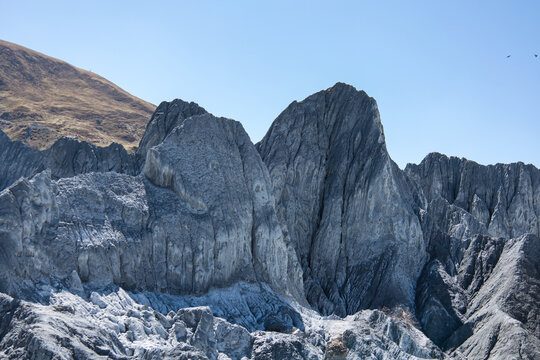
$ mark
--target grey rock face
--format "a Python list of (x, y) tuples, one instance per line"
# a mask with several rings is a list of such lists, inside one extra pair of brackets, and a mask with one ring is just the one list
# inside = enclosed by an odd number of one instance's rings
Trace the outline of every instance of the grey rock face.
[(29, 177), (42, 170), (43, 170), (41, 153), (37, 150), (31, 148), (20, 142), (12, 142), (6, 134), (0, 129), (0, 190), (5, 188), (13, 183), (19, 178), (24, 176)]
[[(521, 358), (534, 359), (540, 349), (540, 340), (538, 335), (539, 313), (538, 302), (540, 298), (540, 267), (537, 255), (540, 248), (540, 238), (530, 234), (513, 239), (492, 238), (484, 235), (478, 235), (471, 239), (460, 261), (454, 264), (447, 258), (439, 257), (428, 264), (419, 280), (417, 295), (417, 315), (424, 331), (433, 341), (444, 349), (467, 358), (502, 358), (520, 353)], [(450, 263), (446, 265), (440, 259), (445, 259)]]
[[(392, 316), (378, 310), (361, 312), (353, 316), (355, 323), (363, 325), (353, 327), (344, 331), (341, 336), (336, 338), (338, 343), (341, 341), (348, 350), (346, 359), (394, 359), (398, 358), (409, 359), (421, 359), (444, 358), (443, 353), (416, 328), (410, 315), (401, 309)], [(327, 346), (326, 354), (329, 355), (330, 350)], [(378, 343), (378, 347), (374, 347), (373, 343)], [(366, 329), (370, 329), (369, 333)]]
[(483, 166), (469, 160), (432, 153), (425, 158), (420, 165), (409, 164), (405, 170), (410, 179), (417, 183), (422, 190), (422, 195), (419, 200), (425, 206), (434, 199), (443, 198), (450, 204), (465, 210), (487, 229), (487, 234), (496, 237), (503, 237), (507, 239), (529, 233), (538, 235), (540, 231), (540, 223), (538, 219), (540, 215), (540, 170), (531, 165), (520, 163)]
[[(431, 259), (424, 269), (419, 281), (416, 295), (417, 315), (425, 333), (444, 349), (453, 350), (458, 354), (465, 354), (467, 358), (494, 358), (518, 354), (523, 358), (534, 358), (538, 354), (537, 313), (539, 275), (537, 261), (530, 256), (540, 244), (537, 236), (538, 232), (537, 197), (540, 178), (538, 169), (518, 163), (506, 165), (482, 166), (464, 159), (451, 158), (438, 154), (431, 154), (419, 165), (408, 165), (405, 170), (415, 190), (415, 198), (420, 207), (421, 220)], [(506, 297), (510, 294), (520, 299), (511, 301)], [(519, 252), (518, 248), (530, 250)]]
[(148, 124), (145, 132), (137, 150), (137, 153), (144, 157), (146, 156), (146, 152), (152, 147), (160, 144), (171, 131), (177, 126), (181, 124), (183, 120), (192, 116), (206, 114), (206, 110), (193, 102), (189, 103), (183, 101), (179, 99), (176, 99), (171, 102), (162, 102), (155, 111)]
[(350, 314), (364, 308), (403, 303), (412, 306), (414, 302), (414, 287), (426, 256), (426, 252), (420, 224), (414, 211), (413, 200), (404, 176), (387, 154), (383, 131), (375, 101), (364, 93), (344, 84), (337, 84), (331, 88), (313, 95), (299, 103), (294, 102), (278, 117), (263, 140), (257, 146), (263, 160), (267, 164), (274, 188), (274, 194), (279, 217), (294, 245), (303, 269), (306, 294), (310, 303), (324, 313)]
[(286, 295), (302, 301), (301, 272), (293, 252), (286, 244), (274, 210), (268, 173), (249, 138), (239, 123), (205, 115), (186, 120), (158, 146), (151, 149), (144, 170), (145, 176), (132, 176), (115, 173), (94, 173), (52, 181), (48, 171), (41, 173), (29, 181), (24, 179), (0, 193), (0, 217), (4, 220), (0, 226), (1, 252), (5, 259), (2, 265), (2, 291), (13, 293), (23, 278), (35, 281), (53, 276), (63, 278), (76, 270), (82, 281), (97, 284), (115, 283), (129, 289), (136, 288), (178, 293), (207, 291), (211, 286), (224, 286), (240, 280), (265, 282)]
[(0, 190), (4, 189), (22, 177), (30, 177), (46, 169), (50, 169), (52, 177), (56, 179), (91, 172), (106, 172), (111, 171), (135, 175), (143, 160), (141, 156), (128, 154), (121, 145), (114, 143), (106, 147), (100, 147), (84, 142), (79, 142), (75, 139), (64, 137), (55, 142), (49, 149), (42, 151), (31, 148), (18, 141), (13, 142), (0, 129)]
[(137, 174), (139, 165), (143, 159), (139, 156), (128, 154), (121, 144), (114, 143), (106, 147), (99, 147), (86, 142), (80, 142), (75, 139), (64, 137), (55, 142), (52, 147), (46, 150), (44, 156), (45, 164), (45, 168), (50, 169), (54, 179), (68, 177), (93, 172), (114, 172), (132, 175)]
[(502, 358), (511, 354), (520, 354), (522, 358), (538, 358), (540, 351), (540, 292), (540, 239), (534, 235), (525, 235), (515, 239), (511, 239), (506, 242), (497, 262), (493, 267), (492, 272), (483, 285), (471, 300), (466, 315), (466, 321), (464, 326), (472, 328), (473, 334), (462, 343), (457, 342), (448, 345), (454, 346), (459, 345), (456, 349), (469, 357), (481, 357)]
[(539, 170), (524, 164), (484, 166), (468, 161), (431, 153), (422, 163), (400, 170), (388, 156), (375, 100), (345, 84), (340, 84), (293, 104), (278, 117), (261, 143), (254, 147), (239, 122), (213, 116), (195, 104), (178, 100), (160, 105), (150, 122), (136, 155), (130, 155), (116, 145), (103, 149), (65, 137), (43, 152), (12, 142), (0, 131), (0, 256), (0, 358), (59, 359), (408, 359), (451, 358), (462, 359), (537, 358), (540, 351)]
[[(185, 298), (166, 295), (151, 295), (155, 299), (160, 298), (181, 309), (163, 314), (140, 301), (144, 297), (143, 293), (133, 294), (120, 289), (104, 289), (93, 291), (88, 288), (78, 295), (66, 290), (57, 291), (46, 285), (35, 288), (48, 297), (47, 305), (15, 299), (4, 294), (0, 294), (0, 357), (7, 359), (180, 359), (313, 359), (336, 358), (337, 353), (347, 359), (426, 359), (439, 358), (443, 356), (422, 333), (400, 319), (390, 317), (378, 311), (367, 311), (343, 320), (332, 320), (304, 314), (306, 318), (315, 321), (303, 330), (297, 329), (289, 333), (282, 333), (258, 330), (250, 333), (244, 328), (217, 316), (214, 311), (227, 312), (228, 308), (222, 308), (209, 298), (204, 301), (212, 306), (190, 306)], [(243, 299), (237, 295), (227, 300), (232, 302)], [(220, 297), (221, 302), (228, 297), (226, 289)]]
[(208, 237), (204, 236), (200, 228), (196, 233), (203, 258), (194, 262), (202, 266), (200, 272), (195, 272), (193, 282), (205, 290), (211, 284), (225, 284), (236, 279), (249, 280), (258, 279), (299, 299), (303, 296), (301, 289), (301, 273), (293, 251), (288, 247), (276, 216), (271, 193), (271, 183), (266, 169), (249, 138), (239, 123), (207, 114), (186, 119), (168, 135), (164, 142), (148, 151), (144, 171), (145, 176), (156, 185), (172, 189), (183, 203), (190, 215), (209, 229)]

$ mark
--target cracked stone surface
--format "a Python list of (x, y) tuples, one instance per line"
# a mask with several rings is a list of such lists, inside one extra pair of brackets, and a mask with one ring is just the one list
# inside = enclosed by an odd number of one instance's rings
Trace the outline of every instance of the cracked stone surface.
[(239, 122), (211, 115), (198, 105), (180, 100), (161, 103), (152, 117), (135, 155), (114, 144), (104, 149), (65, 137), (43, 152), (35, 150), (0, 133), (0, 358), (15, 359), (459, 359), (540, 359), (540, 227), (540, 170), (521, 163), (484, 166), (465, 159), (430, 153), (420, 164), (399, 169), (389, 157), (375, 100), (349, 85), (339, 83), (300, 102), (293, 102), (275, 121), (262, 141), (254, 146)]
[(65, 277), (75, 269), (83, 282), (102, 284), (111, 282), (129, 289), (148, 289), (174, 293), (201, 293), (215, 286), (225, 286), (237, 281), (261, 281), (300, 301), (303, 296), (301, 284), (302, 275), (294, 254), (286, 242), (275, 214), (268, 173), (249, 138), (239, 123), (207, 115), (187, 119), (172, 131), (161, 144), (151, 149), (145, 163), (143, 174), (134, 176), (112, 172), (85, 174), (53, 181), (49, 170), (40, 173), (31, 180), (22, 179), (0, 194), (0, 209), (2, 241), (1, 290), (12, 294), (20, 284), (20, 279), (38, 280), (50, 276)]
[(31, 148), (18, 141), (12, 142), (7, 135), (0, 130), (0, 190), (4, 189), (22, 177), (29, 178), (46, 169), (50, 170), (52, 177), (56, 179), (91, 172), (107, 172), (111, 171), (135, 175), (138, 171), (142, 160), (140, 156), (129, 154), (121, 145), (114, 143), (106, 147), (100, 147), (84, 142), (80, 142), (73, 138), (64, 137), (58, 140), (48, 149), (41, 151)]
[(412, 195), (402, 172), (390, 158), (386, 149), (383, 130), (375, 100), (351, 86), (338, 83), (332, 88), (315, 94), (298, 103), (294, 102), (277, 118), (264, 138), (257, 146), (272, 178), (278, 214), (294, 245), (304, 272), (304, 286), (309, 302), (323, 313), (350, 314), (360, 309), (403, 304), (413, 306), (415, 284), (427, 256), (419, 220), (415, 214)]

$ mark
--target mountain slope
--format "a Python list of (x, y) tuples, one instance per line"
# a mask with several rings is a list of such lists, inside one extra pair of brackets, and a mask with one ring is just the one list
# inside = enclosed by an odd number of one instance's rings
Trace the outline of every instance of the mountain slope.
[(339, 83), (290, 106), (276, 119), (264, 140), (255, 147), (237, 121), (215, 117), (196, 104), (178, 100), (158, 106), (135, 153), (130, 155), (118, 143), (105, 148), (63, 137), (47, 150), (37, 151), (0, 133), (0, 358), (232, 359), (537, 359), (540, 352), (540, 244), (539, 232), (540, 170), (524, 164), (485, 166), (466, 160), (430, 153), (422, 163), (400, 170), (389, 157), (375, 100), (349, 85)]
[(128, 93), (109, 81), (91, 72), (80, 69), (62, 61), (12, 43), (0, 40), (0, 128), (14, 140), (20, 140), (34, 148), (43, 149), (49, 146), (62, 136), (72, 136), (102, 146), (115, 142), (122, 144), (129, 151), (133, 151), (144, 133), (145, 126), (153, 111), (155, 106)]
[(421, 211), (421, 222), (430, 257), (418, 281), (416, 297), (416, 314), (425, 334), (445, 350), (455, 350), (471, 358), (502, 358), (511, 354), (521, 354), (521, 358), (533, 358), (540, 350), (540, 311), (539, 304), (540, 264), (537, 256), (540, 246), (538, 219), (540, 212), (540, 171), (533, 166), (520, 163), (483, 166), (468, 160), (431, 153), (418, 165), (409, 164), (404, 170), (415, 192), (414, 196)]
[[(290, 239), (283, 233), (275, 209), (270, 176), (258, 153), (240, 124), (229, 119), (215, 117), (194, 104), (176, 101), (160, 104), (147, 128), (139, 153), (116, 158), (117, 165), (108, 172), (101, 172), (115, 162), (115, 148), (105, 148), (103, 154), (88, 164), (97, 147), (85, 144), (62, 147), (63, 139), (54, 144), (58, 151), (65, 149), (67, 161), (55, 162), (59, 167), (51, 166), (52, 151), (15, 151), (29, 148), (19, 142), (3, 141), (0, 145), (16, 158), (6, 157), (6, 163), (26, 163), (26, 158), (38, 159), (39, 164), (26, 170), (30, 176), (40, 169), (47, 169), (28, 179), (21, 179), (0, 192), (0, 358), (65, 359), (121, 358), (126, 359), (301, 359), (342, 358), (344, 351), (359, 359), (373, 353), (378, 359), (442, 358), (442, 354), (426, 336), (405, 320), (377, 310), (368, 310), (345, 319), (322, 317), (308, 307), (302, 288), (302, 272)], [(83, 166), (73, 167), (72, 148), (83, 148)], [(142, 156), (143, 168), (127, 166)]]

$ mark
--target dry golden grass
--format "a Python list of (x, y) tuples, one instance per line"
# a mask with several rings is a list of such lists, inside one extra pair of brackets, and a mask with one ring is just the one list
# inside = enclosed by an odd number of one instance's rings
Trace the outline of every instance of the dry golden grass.
[(347, 348), (343, 341), (342, 336), (340, 336), (333, 339), (329, 342), (327, 344), (325, 352), (325, 359), (331, 359), (336, 360), (345, 359), (347, 354), (348, 349)]
[(69, 64), (15, 44), (0, 40), (0, 128), (14, 140), (20, 140), (33, 147), (41, 149), (48, 147), (61, 136), (72, 136), (102, 146), (115, 142), (122, 144), (129, 151), (133, 151), (141, 138), (155, 106), (128, 93), (109, 81), (91, 72), (77, 68)]

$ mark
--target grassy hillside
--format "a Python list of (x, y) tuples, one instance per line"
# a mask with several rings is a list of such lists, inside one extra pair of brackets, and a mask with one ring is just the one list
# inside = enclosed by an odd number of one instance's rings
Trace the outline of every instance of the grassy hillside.
[(117, 142), (125, 146), (128, 151), (132, 151), (137, 146), (155, 106), (128, 93), (109, 81), (91, 72), (77, 68), (69, 64), (15, 44), (0, 40), (0, 128), (14, 140), (20, 140), (33, 147), (41, 149), (48, 147), (61, 136), (72, 136), (102, 146)]

